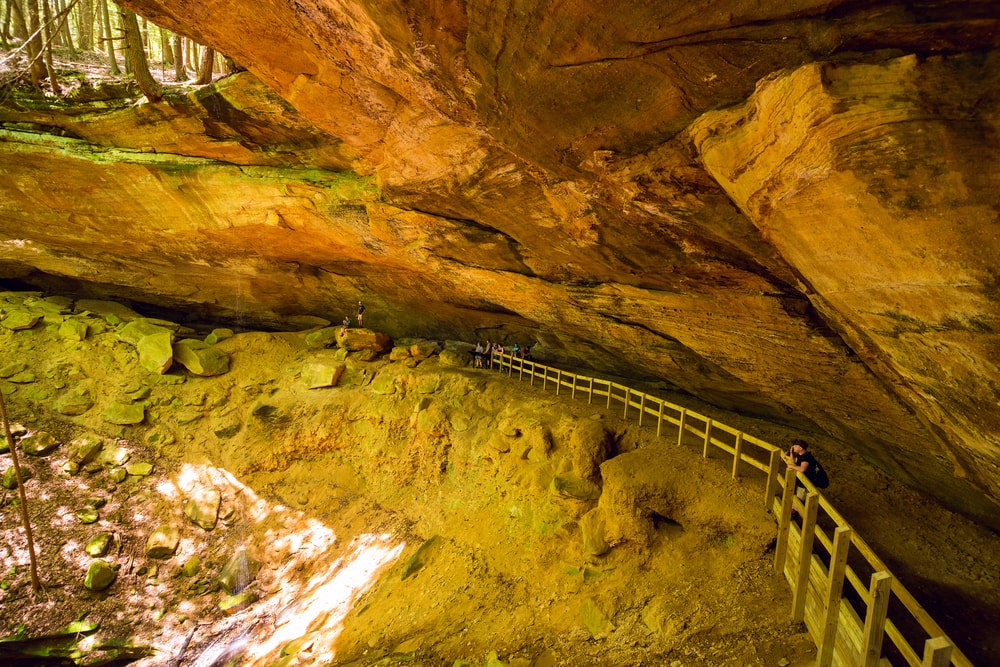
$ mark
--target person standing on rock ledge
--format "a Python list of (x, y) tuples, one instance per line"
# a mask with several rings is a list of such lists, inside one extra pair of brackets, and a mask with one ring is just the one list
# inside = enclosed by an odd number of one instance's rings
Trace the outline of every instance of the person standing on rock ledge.
[(357, 317), (357, 324), (358, 328), (363, 327), (363, 319), (365, 311), (365, 307), (362, 301), (358, 300)]

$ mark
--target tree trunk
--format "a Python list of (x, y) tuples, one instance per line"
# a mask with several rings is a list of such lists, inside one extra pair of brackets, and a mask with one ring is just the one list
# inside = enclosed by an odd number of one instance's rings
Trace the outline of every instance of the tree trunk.
[(151, 75), (142, 45), (142, 38), (135, 13), (119, 5), (118, 10), (125, 38), (125, 48), (131, 64), (133, 76), (142, 91), (150, 102), (156, 102), (163, 98), (163, 92), (161, 86)]
[(78, 30), (77, 30), (79, 46), (81, 50), (90, 51), (94, 49), (94, 0), (80, 0), (77, 13), (78, 21)]
[(20, 512), (26, 539), (26, 544), (29, 556), (30, 574), (33, 592), (37, 593), (42, 589), (38, 574), (37, 562), (34, 545), (23, 475), (22, 475), (15, 444), (10, 429), (6, 405), (2, 392), (0, 392), (0, 414), (2, 418), (4, 431), (16, 477), (20, 503)]
[(209, 47), (203, 45), (202, 50), (197, 79), (195, 80), (196, 85), (204, 85), (212, 83), (215, 58), (215, 50)]
[(105, 42), (107, 46), (106, 50), (109, 58), (109, 68), (111, 74), (117, 76), (121, 75), (121, 71), (118, 65), (114, 45), (114, 35), (111, 28), (110, 15), (107, 5), (107, 0), (98, 0), (101, 13)]
[(23, 40), (27, 39), (29, 34), (28, 26), (20, 0), (8, 0), (8, 9), (13, 9), (12, 22), (12, 30), (13, 36)]
[(39, 8), (36, 0), (27, 0), (28, 14), (28, 26), (29, 34), (33, 36), (28, 40), (27, 51), (30, 64), (30, 74), (32, 86), (41, 91), (41, 82), (46, 76), (45, 66), (43, 60), (43, 47), (40, 26)]
[(9, 37), (9, 29), (11, 21), (12, 8), (11, 6), (12, 2), (9, 0), (5, 6), (2, 30), (0, 33), (0, 46), (5, 50), (11, 48), (8, 41)]
[(48, 73), (51, 88), (53, 95), (61, 95), (61, 90), (53, 64), (52, 51), (53, 43), (58, 34), (58, 26), (53, 25), (52, 12), (49, 4), (49, 0), (41, 0), (43, 11), (44, 25), (43, 34), (45, 39), (44, 44), (44, 55)]
[(172, 47), (170, 41), (169, 33), (166, 29), (157, 27), (160, 38), (160, 48), (162, 55), (162, 64), (165, 66), (173, 66), (174, 63)]
[(71, 54), (76, 54), (76, 49), (73, 40), (72, 32), (70, 28), (69, 12), (67, 9), (66, 0), (56, 0), (56, 5), (57, 13), (59, 17), (58, 22), (59, 31), (63, 44), (67, 47)]
[(183, 37), (175, 33), (172, 38), (175, 78), (179, 82), (187, 80), (187, 73), (185, 65)]

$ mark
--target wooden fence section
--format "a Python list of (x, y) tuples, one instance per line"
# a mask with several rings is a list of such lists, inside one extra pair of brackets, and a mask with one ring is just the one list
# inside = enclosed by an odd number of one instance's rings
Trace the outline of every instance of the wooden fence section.
[(972, 667), (969, 660), (859, 536), (807, 478), (785, 467), (778, 447), (692, 410), (613, 382), (568, 372), (507, 354), (491, 353), (489, 367), (556, 393), (569, 392), (571, 397), (602, 402), (609, 411), (615, 403), (624, 418), (638, 419), (639, 426), (655, 427), (658, 437), (671, 437), (678, 446), (700, 446), (705, 459), (718, 449), (732, 457), (731, 474), (735, 479), (745, 472), (758, 477), (763, 486), (762, 501), (778, 520), (774, 571), (784, 576), (793, 593), (791, 620), (805, 624), (817, 646), (817, 666), (880, 667), (887, 665), (908, 665), (912, 667)]

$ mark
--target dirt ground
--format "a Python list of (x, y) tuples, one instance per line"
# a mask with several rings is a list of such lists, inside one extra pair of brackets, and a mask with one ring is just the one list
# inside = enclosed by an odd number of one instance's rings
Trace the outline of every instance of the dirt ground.
[[(54, 434), (63, 444), (48, 456), (20, 458), (34, 476), (25, 483), (44, 590), (33, 595), (15, 492), (0, 496), (0, 636), (43, 637), (16, 645), (55, 656), (78, 652), (88, 665), (135, 659), (139, 665), (807, 665), (816, 652), (802, 626), (790, 623), (788, 587), (772, 574), (774, 521), (762, 508), (759, 479), (732, 480), (722, 456), (708, 460), (598, 406), (471, 367), (450, 365), (451, 355), (360, 362), (329, 349), (309, 349), (303, 333), (241, 333), (218, 344), (233, 359), (228, 374), (199, 378), (177, 367), (161, 377), (139, 367), (134, 350), (97, 317), (62, 312), (25, 331), (0, 330), (3, 359), (26, 369), (1, 381), (12, 421)], [(900, 486), (819, 438), (812, 438), (834, 480), (828, 496), (976, 664), (993, 664), (1000, 654), (991, 620), (1000, 611), (997, 537)], [(247, 578), (248, 605), (223, 613), (218, 573), (242, 549), (261, 567)], [(104, 592), (88, 591), (82, 581), (91, 561), (82, 546), (99, 530), (115, 535), (106, 561), (118, 568), (116, 581)], [(218, 524), (209, 531), (184, 517), (184, 502), (214, 488), (221, 496)], [(688, 401), (689, 406), (780, 445), (797, 435)], [(75, 440), (86, 433), (103, 438), (103, 455), (75, 475), (64, 471)], [(164, 522), (180, 528), (178, 551), (165, 561), (146, 557), (146, 536)], [(139, 426), (114, 426), (100, 417), (111, 400), (142, 402), (147, 416)], [(95, 405), (79, 416), (57, 415), (51, 407), (64, 393), (87, 389)], [(346, 367), (336, 387), (309, 389), (303, 379), (315, 365)], [(55, 322), (76, 317), (89, 321), (91, 333), (82, 343), (63, 339)], [(153, 473), (113, 481), (116, 467), (151, 462)], [(82, 524), (77, 511), (100, 504), (97, 523)], [(20, 662), (3, 654), (9, 664), (43, 664), (37, 656)]]

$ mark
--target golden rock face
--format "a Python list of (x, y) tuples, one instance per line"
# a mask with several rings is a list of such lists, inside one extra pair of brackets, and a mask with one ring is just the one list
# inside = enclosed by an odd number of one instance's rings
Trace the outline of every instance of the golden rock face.
[(938, 3), (918, 11), (903, 3), (872, 8), (811, 2), (785, 3), (766, 15), (741, 3), (636, 3), (632, 8), (580, 0), (528, 8), (497, 3), (325, 3), (315, 8), (265, 0), (252, 3), (131, 1), (138, 13), (223, 51), (250, 70), (191, 95), (119, 110), (77, 113), (0, 109), (0, 231), (0, 273), (51, 289), (72, 287), (211, 317), (281, 326), (292, 315), (317, 315), (338, 324), (360, 297), (369, 307), (365, 325), (392, 335), (520, 340), (549, 362), (663, 379), (705, 399), (825, 432), (897, 475), (997, 528), (1000, 491), (1000, 189), (995, 2)]

